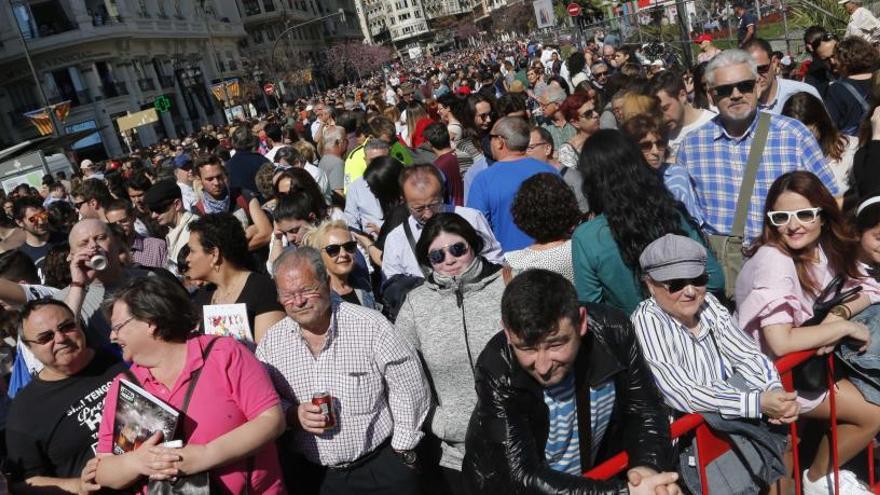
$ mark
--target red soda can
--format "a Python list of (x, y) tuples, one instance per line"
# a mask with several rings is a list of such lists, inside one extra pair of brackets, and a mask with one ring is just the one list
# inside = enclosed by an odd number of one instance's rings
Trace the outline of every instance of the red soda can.
[(325, 423), (324, 428), (329, 429), (335, 427), (335, 415), (333, 409), (331, 395), (327, 392), (318, 392), (314, 394), (313, 393), (312, 404), (319, 406), (324, 417)]

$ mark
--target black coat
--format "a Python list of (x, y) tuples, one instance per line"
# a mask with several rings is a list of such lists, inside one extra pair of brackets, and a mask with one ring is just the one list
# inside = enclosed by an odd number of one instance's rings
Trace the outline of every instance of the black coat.
[[(625, 493), (628, 487), (625, 480), (595, 481), (555, 471), (546, 464), (544, 454), (549, 426), (548, 409), (543, 400), (543, 389), (518, 363), (503, 333), (499, 333), (488, 344), (479, 357), (475, 372), (478, 403), (472, 415), (466, 438), (466, 454), (463, 465), (464, 484), (470, 494), (491, 493), (599, 495)], [(650, 467), (658, 471), (672, 470), (673, 456), (667, 412), (636, 340), (631, 322), (622, 312), (605, 305), (587, 303), (588, 332), (581, 343), (574, 369), (582, 469), (590, 469), (590, 426), (589, 388), (614, 379), (615, 401), (611, 419), (599, 449), (596, 462), (600, 463), (623, 449), (629, 453), (629, 465)]]

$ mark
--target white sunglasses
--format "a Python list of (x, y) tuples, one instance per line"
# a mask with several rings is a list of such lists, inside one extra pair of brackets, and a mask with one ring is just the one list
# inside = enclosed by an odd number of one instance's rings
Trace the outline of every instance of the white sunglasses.
[(780, 210), (778, 211), (768, 211), (767, 216), (771, 224), (778, 227), (784, 226), (788, 224), (793, 216), (802, 224), (810, 224), (816, 221), (822, 209), (821, 207), (815, 207), (791, 211)]

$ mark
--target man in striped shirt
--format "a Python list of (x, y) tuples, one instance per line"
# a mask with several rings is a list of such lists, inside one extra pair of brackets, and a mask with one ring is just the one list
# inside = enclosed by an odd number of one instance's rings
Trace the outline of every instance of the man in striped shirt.
[[(573, 285), (560, 274), (534, 268), (517, 275), (507, 287), (501, 301), (503, 330), (488, 343), (478, 360), (475, 375), (478, 400), (467, 431), (463, 473), (466, 493), (527, 493), (536, 494), (589, 493), (597, 495), (628, 493), (634, 495), (662, 493), (680, 495), (676, 473), (670, 472), (672, 452), (667, 419), (661, 401), (640, 354), (630, 324), (622, 313), (601, 304), (579, 304)], [(581, 474), (623, 449), (629, 453), (630, 467), (626, 479), (594, 481)]]
[(644, 279), (652, 297), (642, 302), (631, 317), (640, 346), (666, 404), (677, 411), (685, 413), (702, 412), (718, 413), (723, 418), (765, 418), (773, 424), (790, 423), (797, 419), (799, 411), (796, 393), (784, 391), (774, 364), (759, 349), (756, 343), (737, 327), (729, 312), (706, 289), (707, 278), (705, 270), (707, 251), (701, 244), (687, 237), (668, 234), (648, 245), (640, 257), (641, 268), (646, 274)]

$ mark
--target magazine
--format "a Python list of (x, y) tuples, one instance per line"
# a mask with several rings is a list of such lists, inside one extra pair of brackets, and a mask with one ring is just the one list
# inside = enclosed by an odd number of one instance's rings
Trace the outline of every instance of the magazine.
[(203, 321), (204, 333), (207, 335), (230, 336), (243, 343), (252, 349), (255, 347), (247, 314), (246, 304), (243, 303), (233, 304), (207, 305), (203, 306)]
[(137, 449), (158, 430), (164, 434), (162, 441), (169, 441), (173, 439), (179, 417), (179, 412), (142, 388), (126, 380), (120, 380), (114, 423), (114, 436), (113, 453), (117, 455)]

